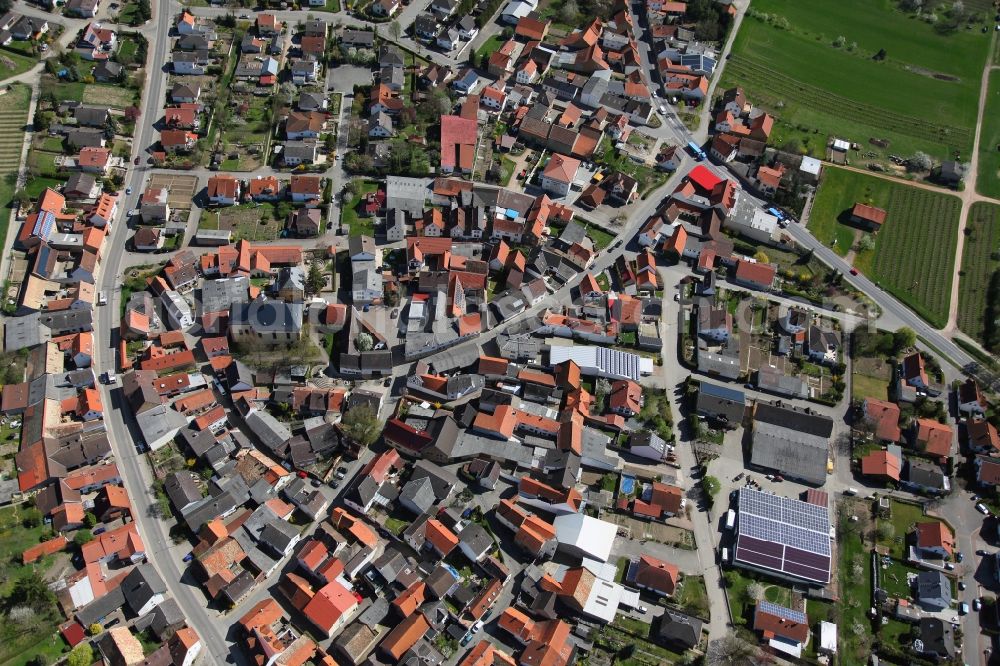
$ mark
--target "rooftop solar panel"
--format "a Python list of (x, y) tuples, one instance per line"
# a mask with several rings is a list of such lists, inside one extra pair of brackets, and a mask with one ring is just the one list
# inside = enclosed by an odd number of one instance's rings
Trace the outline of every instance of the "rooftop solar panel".
[(831, 555), (829, 514), (827, 508), (743, 487), (739, 494), (738, 503), (739, 513), (735, 563), (770, 569), (775, 572), (824, 584), (829, 582)]
[(805, 613), (787, 608), (765, 600), (757, 601), (757, 606), (760, 611), (794, 622), (803, 624), (807, 624), (808, 620)]

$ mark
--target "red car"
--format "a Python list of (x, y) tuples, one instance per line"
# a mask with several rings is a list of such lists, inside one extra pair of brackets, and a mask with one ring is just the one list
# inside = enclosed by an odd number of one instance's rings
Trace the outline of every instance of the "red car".
[(857, 276), (858, 274), (858, 270), (854, 268), (851, 268), (850, 270), (850, 274), (853, 276)]
[(298, 477), (304, 479), (308, 476), (306, 472), (300, 470), (300, 471), (297, 472)]

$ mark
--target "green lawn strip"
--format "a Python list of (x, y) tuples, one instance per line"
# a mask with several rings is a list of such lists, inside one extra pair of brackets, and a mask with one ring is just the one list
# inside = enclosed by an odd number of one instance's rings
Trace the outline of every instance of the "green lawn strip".
[(497, 51), (505, 42), (504, 38), (500, 35), (493, 35), (477, 49), (475, 56), (475, 61), (477, 65), (483, 56)]
[(82, 102), (85, 88), (87, 84), (79, 81), (75, 82), (66, 81), (62, 81), (50, 75), (44, 75), (41, 81), (41, 92), (42, 96), (53, 95), (58, 102), (64, 100)]
[[(890, 139), (890, 152), (905, 156), (922, 149), (941, 159), (950, 158), (954, 150), (966, 155), (971, 148), (981, 68), (988, 54), (988, 37), (970, 30), (942, 36), (933, 27), (897, 11), (889, 0), (870, 2), (863, 0), (821, 0), (811, 3), (797, 3), (792, 0), (755, 0), (753, 10), (788, 19), (788, 29), (781, 29), (748, 15), (733, 44), (733, 57), (727, 65), (719, 91), (736, 84), (743, 85), (749, 99), (779, 116), (771, 142), (779, 145), (793, 138), (805, 143), (807, 152), (823, 157), (828, 135), (840, 136), (868, 146), (869, 137)], [(831, 44), (839, 35), (845, 38), (845, 47), (837, 48)], [(872, 58), (882, 48), (887, 56), (880, 62)], [(931, 99), (931, 112), (916, 111)]]
[(856, 229), (845, 222), (854, 203), (865, 203), (885, 209), (888, 213), (886, 222), (876, 236), (874, 250), (858, 252), (853, 265), (935, 326), (940, 327), (946, 323), (949, 308), (951, 279), (954, 267), (960, 201), (957, 197), (917, 188), (864, 174), (828, 167), (825, 171), (809, 220), (809, 228), (818, 239), (827, 244), (837, 239), (834, 249), (845, 255), (846, 236)]
[(0, 244), (4, 243), (7, 230), (7, 211), (14, 193), (15, 176), (20, 164), (24, 127), (27, 121), (27, 113), (30, 97), (30, 87), (22, 85), (15, 85), (5, 94), (0, 97), (0, 209), (3, 215), (3, 223), (0, 227)]
[(888, 566), (880, 568), (880, 573), (881, 587), (891, 596), (906, 599), (912, 595), (912, 589), (909, 583), (908, 575), (920, 573), (918, 569), (906, 565), (896, 560), (892, 560)]
[(957, 323), (960, 329), (971, 337), (982, 342), (984, 337), (984, 325), (987, 308), (988, 287), (992, 274), (1000, 268), (1000, 261), (994, 258), (994, 253), (1000, 250), (1000, 206), (986, 202), (976, 202), (971, 207), (966, 224), (966, 236), (964, 242), (960, 274), (959, 302)]
[(872, 589), (870, 555), (855, 530), (846, 533), (842, 531), (838, 540), (840, 547), (840, 558), (839, 565), (841, 622), (844, 630), (838, 632), (841, 663), (859, 665), (866, 664), (867, 660), (863, 654), (867, 649), (860, 643), (861, 637), (852, 631), (852, 627), (861, 627), (863, 637), (869, 637), (871, 632), (867, 613), (872, 601)]
[(905, 542), (907, 533), (911, 532), (917, 522), (939, 522), (938, 518), (925, 515), (920, 505), (893, 500), (891, 506), (891, 516), (888, 520), (892, 525), (892, 534), (878, 539), (878, 544), (888, 549), (890, 556), (899, 561), (905, 560), (906, 552)]
[(516, 163), (508, 157), (505, 156), (501, 157), (500, 168), (501, 172), (500, 179), (500, 185), (507, 186), (514, 174)]
[(348, 201), (343, 204), (341, 210), (341, 225), (349, 225), (350, 229), (350, 236), (372, 235), (374, 227), (374, 223), (372, 219), (359, 216), (358, 209), (361, 201), (366, 194), (374, 192), (378, 189), (378, 184), (373, 181), (360, 181), (356, 194)]
[(37, 57), (31, 55), (27, 55), (8, 48), (0, 49), (0, 79), (5, 79), (16, 76), (25, 72), (32, 68), (39, 62)]
[(886, 401), (888, 392), (888, 383), (885, 379), (862, 374), (854, 373), (852, 376), (852, 399), (861, 399), (870, 397)]
[(594, 244), (594, 249), (599, 251), (609, 246), (614, 239), (615, 235), (594, 224), (587, 224), (586, 229), (586, 234), (590, 237)]
[(684, 576), (681, 581), (680, 588), (675, 597), (675, 601), (688, 613), (701, 618), (708, 618), (710, 611), (706, 584), (703, 576)]

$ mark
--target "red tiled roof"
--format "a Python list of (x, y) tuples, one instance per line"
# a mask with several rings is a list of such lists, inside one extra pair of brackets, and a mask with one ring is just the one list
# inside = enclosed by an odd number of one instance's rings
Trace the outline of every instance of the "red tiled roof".
[(865, 398), (864, 403), (865, 415), (874, 423), (877, 437), (882, 440), (890, 442), (897, 443), (901, 440), (902, 434), (899, 426), (900, 410), (897, 404), (873, 398)]
[(899, 481), (900, 477), (901, 461), (896, 456), (889, 453), (888, 451), (881, 450), (879, 451), (874, 451), (865, 456), (861, 460), (861, 470), (863, 475), (868, 476), (880, 476), (889, 478), (895, 481)]
[(941, 548), (946, 552), (949, 557), (952, 554), (954, 545), (954, 536), (949, 528), (942, 521), (929, 521), (916, 523), (917, 546), (921, 548)]

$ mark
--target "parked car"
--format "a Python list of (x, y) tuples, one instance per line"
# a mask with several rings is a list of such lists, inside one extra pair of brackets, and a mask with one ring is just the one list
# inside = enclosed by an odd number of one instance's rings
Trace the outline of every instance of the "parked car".
[(184, 556), (183, 561), (184, 562), (188, 562), (192, 561), (194, 557), (193, 552), (189, 552), (188, 554)]
[(958, 608), (960, 616), (961, 615), (965, 615), (969, 613), (969, 606), (967, 603), (963, 602), (961, 603), (960, 603)]
[(140, 157), (136, 157), (134, 160), (134, 165), (139, 165), (140, 163)]
[(985, 515), (990, 515), (990, 511), (989, 510), (985, 505), (981, 503), (977, 503), (975, 506), (976, 510)]
[(131, 195), (132, 193), (132, 189), (133, 188), (129, 187), (127, 188), (126, 189), (126, 195)]
[(974, 611), (980, 611), (982, 606), (981, 598), (977, 598), (973, 600), (973, 602), (972, 607)]
[(964, 554), (960, 551), (955, 551), (955, 557), (956, 561), (960, 563), (963, 562), (964, 558)]
[(976, 555), (979, 556), (985, 556), (989, 553), (984, 549), (980, 549), (976, 551)]

